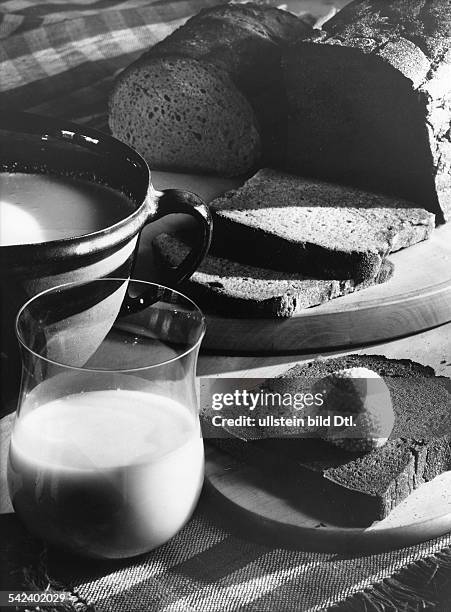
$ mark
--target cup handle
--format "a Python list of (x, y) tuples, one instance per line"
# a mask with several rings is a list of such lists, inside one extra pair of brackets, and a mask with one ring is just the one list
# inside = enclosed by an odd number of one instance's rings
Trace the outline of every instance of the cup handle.
[(197, 222), (201, 230), (201, 237), (200, 244), (193, 248), (185, 259), (175, 268), (168, 269), (167, 274), (170, 283), (173, 287), (181, 283), (192, 275), (198, 267), (208, 251), (211, 243), (213, 222), (209, 208), (200, 197), (188, 191), (173, 189), (169, 189), (159, 192), (156, 203), (156, 210), (149, 222), (160, 219), (169, 214), (178, 213), (187, 214), (193, 217)]
[[(188, 214), (196, 220), (201, 230), (201, 237), (200, 244), (193, 248), (185, 259), (175, 268), (169, 268), (165, 273), (169, 285), (174, 288), (193, 274), (209, 250), (212, 236), (213, 221), (209, 208), (200, 197), (191, 192), (177, 189), (167, 189), (159, 192), (152, 189), (148, 196), (151, 210), (146, 225), (170, 214)], [(139, 311), (157, 301), (161, 298), (158, 290), (150, 289), (143, 295), (135, 297), (127, 295), (121, 309), (121, 316)]]

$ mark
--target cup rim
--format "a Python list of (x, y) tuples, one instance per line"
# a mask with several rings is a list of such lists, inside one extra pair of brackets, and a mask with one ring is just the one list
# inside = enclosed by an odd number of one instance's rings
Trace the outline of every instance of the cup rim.
[[(181, 292), (162, 284), (139, 279), (118, 277), (109, 277), (107, 278), (101, 278), (84, 281), (72, 281), (51, 287), (40, 292), (28, 299), (21, 307), (16, 315), (14, 329), (17, 340), (22, 347), (31, 354), (41, 360), (56, 366), (70, 370), (84, 372), (115, 373), (137, 372), (162, 367), (183, 358), (194, 351), (198, 349), (206, 333), (206, 317), (198, 305), (190, 298)], [(34, 301), (46, 294), (54, 292), (71, 286), (84, 285), (95, 282), (108, 282), (111, 281), (117, 281), (131, 283), (136, 283), (158, 287), (176, 294), (193, 305), (195, 310), (200, 314), (200, 331), (198, 339), (185, 351), (177, 356), (155, 364), (131, 368), (105, 369), (74, 366), (50, 359), (41, 355), (29, 347), (21, 335), (19, 328), (19, 320), (24, 310)]]
[(55, 259), (85, 256), (104, 251), (111, 247), (122, 243), (135, 237), (149, 220), (149, 200), (160, 192), (154, 189), (151, 180), (151, 171), (144, 157), (133, 148), (110, 135), (90, 127), (63, 119), (48, 117), (20, 111), (6, 111), (0, 125), (0, 129), (7, 129), (2, 126), (6, 122), (13, 124), (19, 123), (16, 130), (10, 129), (13, 134), (31, 134), (37, 138), (46, 136), (51, 132), (53, 137), (69, 145), (80, 144), (87, 150), (94, 150), (98, 147), (104, 147), (140, 169), (143, 173), (143, 180), (147, 187), (141, 201), (137, 203), (136, 208), (114, 224), (86, 234), (47, 241), (1, 245), (2, 256), (8, 265), (16, 267), (18, 258), (26, 261), (38, 251), (45, 253), (47, 259)]

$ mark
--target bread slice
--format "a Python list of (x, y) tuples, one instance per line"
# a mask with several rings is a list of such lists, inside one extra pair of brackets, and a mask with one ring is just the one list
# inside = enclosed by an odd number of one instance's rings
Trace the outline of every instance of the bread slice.
[(234, 258), (245, 263), (280, 270), (302, 272), (315, 278), (351, 279), (359, 283), (377, 277), (385, 255), (428, 238), (434, 228), (434, 215), (406, 201), (338, 185), (305, 179), (270, 169), (262, 169), (237, 190), (228, 192), (211, 203), (215, 226), (212, 248), (214, 253), (220, 256), (227, 255), (233, 239)]
[(301, 43), (288, 50), (284, 62), (290, 116), (287, 153), (287, 169), (299, 173), (385, 191), (408, 199), (437, 214), (437, 222), (451, 217), (451, 156), (450, 133), (451, 109), (451, 14), (449, 0), (359, 0), (352, 2), (326, 23), (310, 42)]
[(251, 169), (260, 155), (260, 137), (253, 111), (246, 99), (235, 87), (227, 74), (211, 65), (190, 58), (160, 57), (148, 62), (144, 60), (132, 64), (118, 77), (110, 99), (109, 122), (113, 135), (135, 148), (143, 155), (152, 168), (209, 172), (233, 175)]
[[(349, 280), (329, 280), (308, 278), (298, 273), (283, 273), (245, 265), (226, 259), (208, 255), (198, 269), (182, 287), (182, 291), (194, 299), (203, 308), (209, 311), (236, 317), (268, 317), (283, 318), (290, 317), (306, 308), (312, 307), (336, 298), (365, 288), (374, 283), (380, 283), (389, 279), (393, 271), (393, 265), (387, 261), (382, 265), (378, 277), (372, 280), (359, 283)], [(163, 267), (176, 267), (188, 254), (189, 248), (184, 242), (173, 236), (166, 234), (160, 234), (153, 243), (157, 259)]]
[(272, 160), (285, 154), (287, 109), (281, 64), (282, 46), (288, 41), (302, 38), (311, 32), (311, 27), (288, 12), (265, 6), (231, 4), (205, 9), (148, 51), (118, 76), (110, 100), (110, 125), (113, 135), (133, 146), (145, 156), (151, 167), (230, 175), (247, 174), (261, 163), (262, 145), (264, 141), (264, 156)]
[[(328, 520), (354, 526), (366, 526), (384, 517), (417, 487), (451, 468), (451, 424), (450, 379), (435, 377), (433, 369), (408, 360), (394, 360), (372, 355), (349, 355), (336, 358), (320, 359), (291, 368), (279, 378), (264, 384), (269, 391), (274, 384), (279, 392), (294, 393), (310, 390), (315, 380), (340, 369), (359, 367), (369, 368), (383, 377), (389, 389), (395, 413), (395, 425), (389, 440), (385, 445), (366, 454), (350, 453), (318, 438), (273, 439), (244, 442), (224, 438), (219, 444), (225, 450), (244, 459), (263, 465), (277, 464), (275, 470), (287, 472), (301, 488), (305, 484), (305, 493), (319, 491), (317, 502), (329, 507)], [(246, 436), (244, 430), (240, 430), (240, 437)]]

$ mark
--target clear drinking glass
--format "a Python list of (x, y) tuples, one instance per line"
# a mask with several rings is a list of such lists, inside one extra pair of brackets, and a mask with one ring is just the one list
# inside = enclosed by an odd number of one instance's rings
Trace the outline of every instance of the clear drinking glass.
[(105, 279), (84, 283), (72, 283), (45, 291), (27, 302), (18, 313), (16, 328), (22, 355), (22, 381), (17, 415), (12, 434), (8, 463), (8, 484), (12, 503), (18, 515), (32, 532), (53, 544), (80, 554), (103, 558), (122, 558), (142, 553), (163, 544), (180, 529), (193, 513), (202, 486), (204, 469), (203, 445), (200, 431), (195, 374), (198, 351), (205, 331), (205, 320), (197, 305), (181, 294), (156, 284), (122, 279)]

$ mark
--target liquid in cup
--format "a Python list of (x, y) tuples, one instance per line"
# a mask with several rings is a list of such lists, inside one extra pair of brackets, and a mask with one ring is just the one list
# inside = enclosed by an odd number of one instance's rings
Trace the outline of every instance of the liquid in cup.
[(133, 204), (120, 192), (109, 187), (80, 179), (42, 174), (24, 173), (0, 172), (0, 246), (33, 243), (39, 243), (54, 240), (59, 240), (93, 233), (111, 226), (128, 216), (133, 209)]
[(51, 401), (25, 414), (15, 428), (11, 440), (8, 475), (10, 492), (15, 509), (35, 534), (57, 544), (62, 542), (73, 551), (106, 558), (125, 557), (157, 547), (176, 534), (192, 514), (202, 488), (204, 459), (198, 420), (186, 408), (173, 399), (159, 395), (131, 390), (102, 390), (74, 394)]

